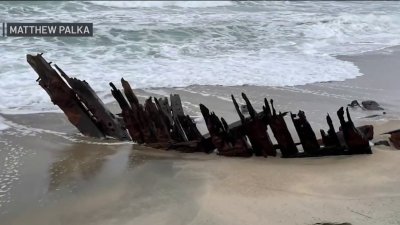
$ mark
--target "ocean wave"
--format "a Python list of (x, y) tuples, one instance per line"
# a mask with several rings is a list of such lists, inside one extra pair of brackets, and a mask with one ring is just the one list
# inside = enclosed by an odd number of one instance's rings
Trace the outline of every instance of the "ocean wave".
[(234, 4), (234, 3), (230, 1), (90, 1), (90, 3), (103, 6), (121, 8), (141, 8), (164, 7), (172, 7), (193, 8), (201, 8), (210, 7), (229, 6)]
[[(109, 82), (118, 82), (122, 76), (131, 82), (135, 88), (182, 87), (193, 85), (227, 85), (291, 86), (317, 82), (338, 81), (354, 78), (362, 75), (353, 63), (339, 60), (334, 56), (356, 54), (400, 44), (400, 17), (398, 13), (400, 5), (390, 2), (371, 2), (364, 4), (357, 2), (252, 2), (205, 2), (201, 1), (187, 2), (182, 1), (170, 2), (77, 2), (56, 3), (36, 2), (29, 6), (19, 3), (14, 4), (7, 2), (0, 6), (5, 12), (4, 21), (22, 22), (31, 21), (44, 21), (51, 13), (53, 21), (79, 21), (94, 22), (95, 35), (91, 38), (6, 38), (1, 41), (0, 51), (8, 53), (2, 56), (3, 67), (0, 76), (0, 112), (19, 111), (50, 111), (58, 109), (51, 102), (45, 91), (40, 88), (35, 81), (37, 76), (26, 62), (25, 55), (43, 52), (45, 58), (56, 63), (68, 74), (87, 81), (105, 102), (111, 101)], [(13, 14), (18, 14), (19, 18), (14, 18)]]

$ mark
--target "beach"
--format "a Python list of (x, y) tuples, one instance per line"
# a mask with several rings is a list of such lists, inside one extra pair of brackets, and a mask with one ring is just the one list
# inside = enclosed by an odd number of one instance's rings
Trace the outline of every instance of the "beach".
[[(312, 224), (324, 222), (349, 223), (356, 225), (400, 224), (400, 166), (400, 153), (389, 146), (373, 146), (373, 155), (363, 155), (284, 159), (277, 157), (228, 158), (212, 154), (193, 153), (189, 154), (153, 149), (131, 143), (82, 137), (62, 113), (37, 113), (33, 114), (2, 114), (4, 127), (0, 132), (0, 224), (8, 225), (17, 224), (166, 224), (288, 224)], [(176, 88), (155, 88), (134, 90), (142, 102), (148, 96), (168, 96), (172, 93), (180, 94), (185, 112), (192, 116), (203, 134), (208, 133), (198, 107), (201, 102), (231, 123), (239, 119), (230, 98), (231, 93), (243, 104), (240, 93), (245, 91), (256, 110), (260, 111), (264, 98), (273, 99), (277, 110), (295, 112), (303, 110), (317, 135), (320, 129), (328, 129), (324, 118), (328, 112), (332, 117), (335, 127), (340, 127), (335, 112), (353, 100), (376, 100), (384, 109), (385, 114), (381, 111), (367, 111), (357, 108), (350, 110), (355, 125), (374, 124), (374, 141), (387, 140), (388, 136), (381, 133), (400, 128), (400, 94), (397, 87), (398, 81), (400, 47), (393, 47), (354, 55), (340, 56), (336, 58), (355, 64), (363, 75), (343, 81), (322, 82), (303, 85), (279, 87), (255, 86), (218, 86), (198, 85)], [(107, 105), (117, 114), (120, 110), (114, 101)], [(298, 140), (291, 121), (287, 122), (294, 139)], [(37, 91), (44, 91), (37, 85)]]

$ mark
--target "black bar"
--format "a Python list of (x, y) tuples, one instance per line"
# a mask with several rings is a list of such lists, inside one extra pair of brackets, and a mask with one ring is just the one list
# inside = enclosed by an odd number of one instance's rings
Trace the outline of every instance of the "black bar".
[(73, 37), (89, 37), (93, 36), (93, 23), (7, 23), (7, 27), (6, 32), (7, 36), (12, 37)]

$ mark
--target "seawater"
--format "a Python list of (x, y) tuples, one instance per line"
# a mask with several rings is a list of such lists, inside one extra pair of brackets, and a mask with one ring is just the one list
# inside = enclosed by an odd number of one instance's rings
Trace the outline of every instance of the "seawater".
[(74, 1), (70, 2), (0, 2), (0, 22), (94, 22), (94, 37), (86, 38), (16, 38), (8, 37), (0, 39), (0, 112), (24, 113), (56, 110), (46, 93), (34, 81), (38, 77), (26, 61), (26, 54), (44, 53), (45, 58), (56, 63), (68, 74), (88, 81), (104, 101), (111, 101), (109, 81), (118, 83), (122, 76), (136, 88), (171, 87), (183, 87), (191, 85), (238, 85), (291, 86), (317, 82), (338, 81), (356, 77), (362, 75), (357, 67), (351, 63), (339, 60), (334, 56), (355, 54), (400, 44), (400, 4), (394, 1), (386, 2), (375, 1), (365, 2), (338, 2), (334, 1), (322, 2), (285, 2), (191, 1), (108, 2), (104, 1), (88, 2)]

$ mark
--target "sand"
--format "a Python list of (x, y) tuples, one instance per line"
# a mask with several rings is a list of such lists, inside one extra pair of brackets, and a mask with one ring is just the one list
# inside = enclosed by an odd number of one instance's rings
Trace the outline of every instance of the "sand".
[[(67, 122), (63, 114), (53, 113), (25, 115), (2, 115), (10, 128), (0, 131), (0, 225), (19, 225), (32, 224), (42, 225), (67, 224), (207, 224), (313, 224), (321, 222), (348, 222), (352, 224), (400, 224), (400, 218), (400, 152), (385, 146), (374, 146), (372, 155), (337, 156), (333, 157), (292, 159), (271, 158), (229, 158), (198, 153), (189, 154), (151, 149), (126, 142), (122, 143), (110, 140), (99, 140), (83, 137)], [(326, 113), (331, 113), (338, 128), (335, 112), (341, 106), (345, 106), (352, 100), (377, 100), (385, 109), (385, 115), (380, 111), (351, 110), (356, 125), (375, 124), (375, 140), (387, 139), (387, 135), (378, 135), (386, 131), (400, 128), (400, 95), (396, 87), (400, 65), (395, 62), (400, 56), (398, 47), (356, 56), (339, 57), (356, 64), (365, 75), (352, 80), (314, 84), (292, 87), (259, 87), (249, 86), (231, 87), (197, 86), (173, 89), (135, 90), (142, 97), (150, 95), (164, 96), (174, 92), (180, 94), (186, 111), (195, 118), (202, 132), (206, 133), (204, 122), (199, 115), (198, 104), (203, 103), (230, 122), (238, 119), (230, 99), (231, 92), (239, 99), (240, 92), (245, 91), (256, 108), (260, 109), (264, 97), (273, 98), (279, 111), (291, 111), (304, 110), (315, 131), (326, 126), (324, 119)], [(118, 109), (114, 103), (109, 105), (116, 113)], [(370, 115), (379, 115), (372, 118), (362, 118)]]

